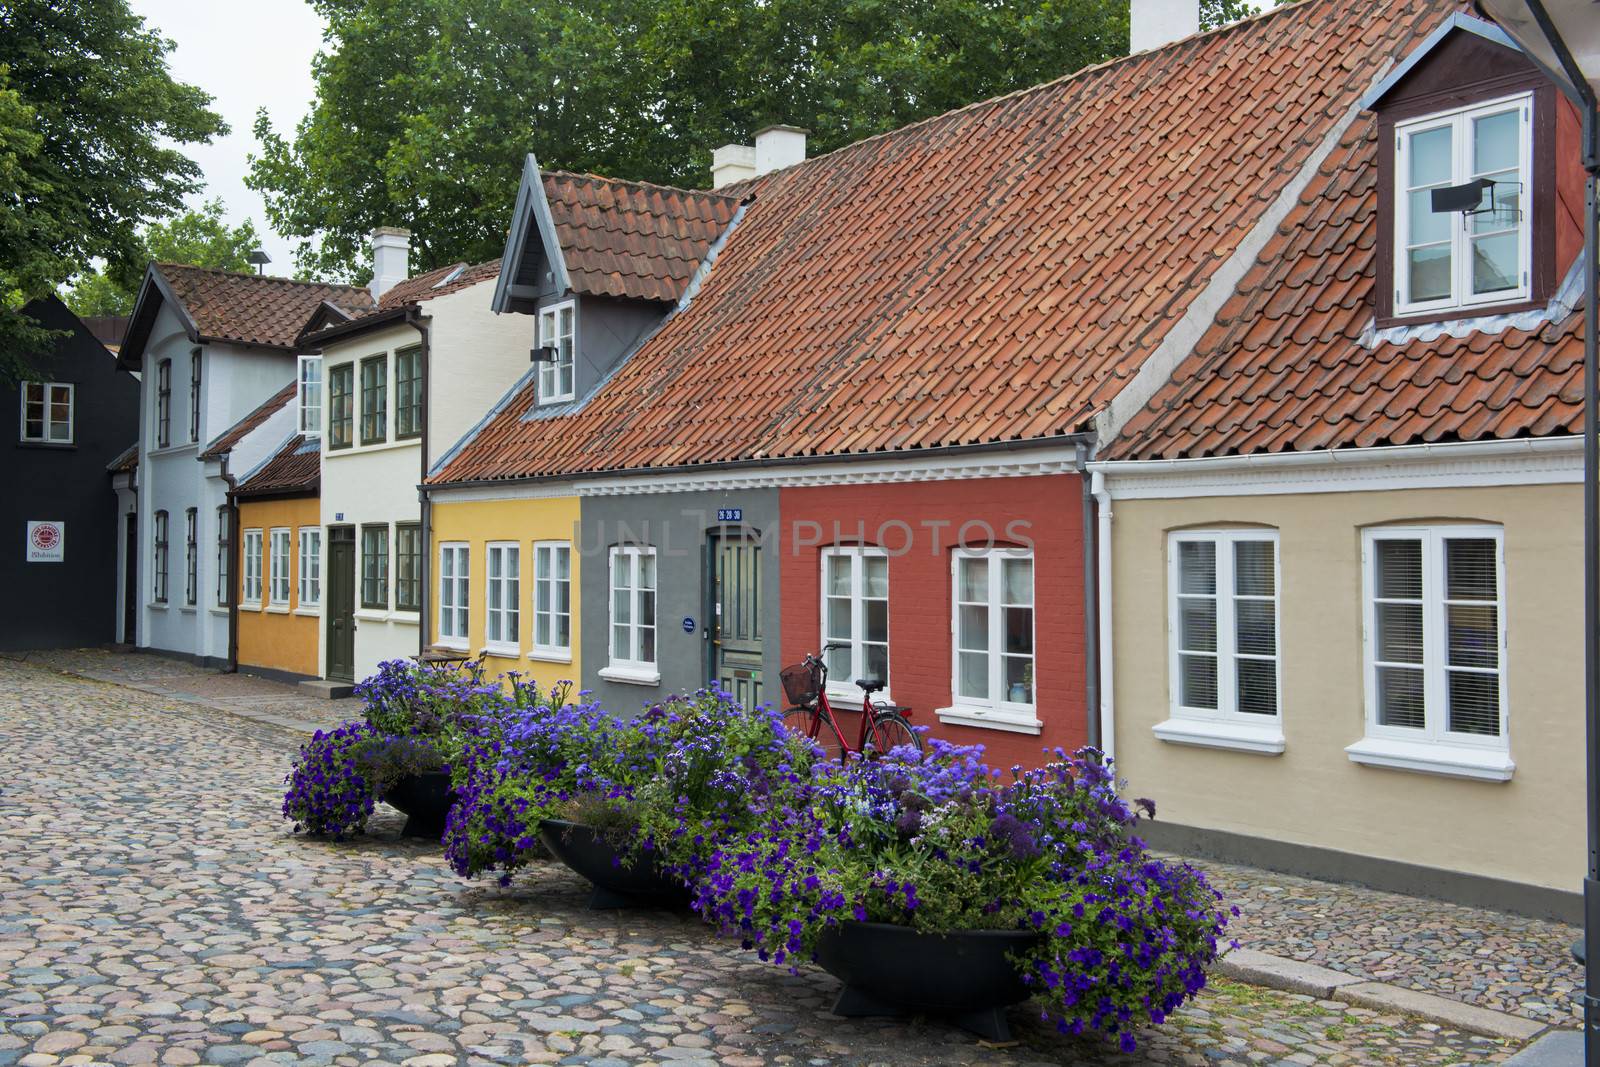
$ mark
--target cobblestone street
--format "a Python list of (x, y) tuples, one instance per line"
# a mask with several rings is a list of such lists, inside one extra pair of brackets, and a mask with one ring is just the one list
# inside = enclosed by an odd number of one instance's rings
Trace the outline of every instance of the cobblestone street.
[[(283, 777), (301, 737), (290, 730), (113, 684), (63, 676), (47, 665), (0, 660), (0, 745), (11, 765), (0, 789), (0, 1064), (369, 1064), (713, 1062), (727, 1064), (1433, 1064), (1498, 1062), (1515, 1047), (1397, 1015), (1219, 981), (1160, 1030), (1145, 1033), (1133, 1058), (1058, 1036), (1017, 1008), (1018, 1046), (996, 1050), (936, 1021), (838, 1019), (827, 1012), (838, 984), (814, 967), (792, 976), (716, 939), (691, 916), (655, 911), (589, 912), (586, 887), (557, 864), (538, 865), (507, 888), (462, 882), (447, 870), (436, 847), (399, 839), (400, 817), (386, 809), (359, 843), (337, 844), (292, 837), (278, 813)], [(1564, 928), (1515, 922), (1473, 933), (1465, 957), (1511, 956), (1523, 961), (1527, 977), (1495, 985), (1488, 965), (1437, 981), (1537, 1016), (1566, 1012), (1564, 980), (1540, 984), (1541, 962)], [(1238, 870), (1223, 879), (1241, 893), (1247, 931), (1271, 928), (1249, 910), (1256, 900), (1290, 895), (1302, 911), (1326, 910), (1340, 923), (1351, 902), (1320, 900), (1316, 886)], [(1275, 949), (1338, 967), (1338, 951), (1316, 947), (1299, 925)], [(1388, 930), (1367, 937), (1407, 945), (1447, 937), (1435, 926), (1415, 935)], [(1370, 958), (1369, 971), (1397, 964)]]

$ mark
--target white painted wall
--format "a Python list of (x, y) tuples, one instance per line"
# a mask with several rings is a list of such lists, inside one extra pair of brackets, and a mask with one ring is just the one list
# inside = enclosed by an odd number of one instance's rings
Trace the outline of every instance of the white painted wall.
[(435, 463), (487, 415), (496, 403), (528, 372), (535, 328), (533, 316), (515, 314), (495, 315), (489, 307), (495, 284), (492, 279), (424, 303), (423, 310), (430, 318), (429, 465)]

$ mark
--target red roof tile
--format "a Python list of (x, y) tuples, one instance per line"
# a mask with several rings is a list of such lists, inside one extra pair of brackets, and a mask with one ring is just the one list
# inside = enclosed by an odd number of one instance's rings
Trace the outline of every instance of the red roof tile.
[(212, 441), (200, 455), (200, 459), (216, 459), (226, 454), (251, 432), (262, 425), (276, 412), (295, 400), (298, 383), (290, 382), (218, 437)]
[(320, 484), (320, 438), (308, 438), (303, 435), (297, 435), (240, 485), (235, 493), (241, 497), (317, 492)]
[(500, 259), (472, 265), (456, 263), (417, 275), (396, 284), (384, 293), (378, 302), (377, 308), (383, 310), (440, 297), (480, 283), (495, 280), (499, 276)]
[(353, 314), (372, 309), (373, 302), (366, 288), (309, 282), (166, 263), (153, 264), (189, 317), (202, 339), (288, 349), (294, 346), (300, 329), (320, 302), (327, 301)]
[(944, 115), (774, 173), (749, 185), (756, 197), (732, 232), (699, 294), (571, 415), (531, 419), (532, 387), (520, 391), (432, 480), (439, 482), (568, 474), (600, 470), (994, 443), (1075, 433), (1121, 388), (1357, 98), (1453, 9), (1445, 1), (1307, 0), (1231, 27)]

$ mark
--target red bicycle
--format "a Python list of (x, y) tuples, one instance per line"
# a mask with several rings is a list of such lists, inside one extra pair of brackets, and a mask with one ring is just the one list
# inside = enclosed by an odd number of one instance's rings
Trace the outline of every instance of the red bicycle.
[(829, 758), (838, 759), (848, 752), (869, 755), (885, 753), (904, 744), (922, 750), (922, 737), (910, 725), (911, 708), (904, 706), (874, 703), (873, 695), (884, 688), (884, 681), (876, 678), (857, 679), (855, 683), (863, 692), (859, 734), (855, 746), (851, 745), (839, 723), (838, 715), (828, 700), (826, 684), (828, 669), (825, 659), (826, 653), (843, 645), (827, 644), (820, 653), (806, 655), (801, 663), (784, 668), (779, 674), (785, 693), (792, 706), (785, 711), (785, 725), (815, 742)]

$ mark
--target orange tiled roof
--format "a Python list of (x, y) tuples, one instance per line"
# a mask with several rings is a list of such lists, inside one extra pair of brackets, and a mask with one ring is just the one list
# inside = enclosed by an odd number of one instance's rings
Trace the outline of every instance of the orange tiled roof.
[(291, 349), (302, 326), (318, 304), (325, 300), (352, 314), (370, 310), (374, 304), (366, 288), (311, 282), (165, 263), (154, 264), (187, 313), (202, 339)]
[(1376, 247), (1376, 120), (1369, 114), (1353, 125), (1189, 357), (1103, 453), (1105, 458), (1138, 459), (1291, 451), (1577, 433), (1582, 418), (1582, 313), (1536, 328), (1365, 346), (1359, 338), (1373, 320)]
[(200, 455), (200, 459), (216, 459), (226, 454), (251, 432), (263, 424), (286, 404), (293, 402), (297, 391), (297, 383), (290, 382), (210, 443)]
[[(386, 310), (407, 304), (436, 298), (499, 277), (500, 259), (490, 261), (472, 265), (459, 262), (414, 276), (392, 286), (378, 301), (377, 309)], [(460, 273), (445, 284), (439, 284), (459, 269)]]
[(755, 199), (729, 237), (700, 293), (570, 416), (531, 419), (532, 384), (515, 395), (432, 481), (496, 479), (760, 458), (835, 455), (1035, 439), (1078, 431), (1121, 388), (1357, 98), (1455, 8), (1444, 0), (1305, 0), (1237, 25), (934, 118), (777, 172), (753, 184)]
[(546, 197), (573, 290), (578, 293), (668, 301), (678, 300), (711, 246), (737, 212), (738, 198), (723, 193), (682, 189), (568, 172), (547, 172), (543, 175)]
[(245, 481), (238, 486), (238, 496), (257, 496), (298, 492), (313, 493), (318, 490), (320, 482), (320, 439), (296, 435)]

